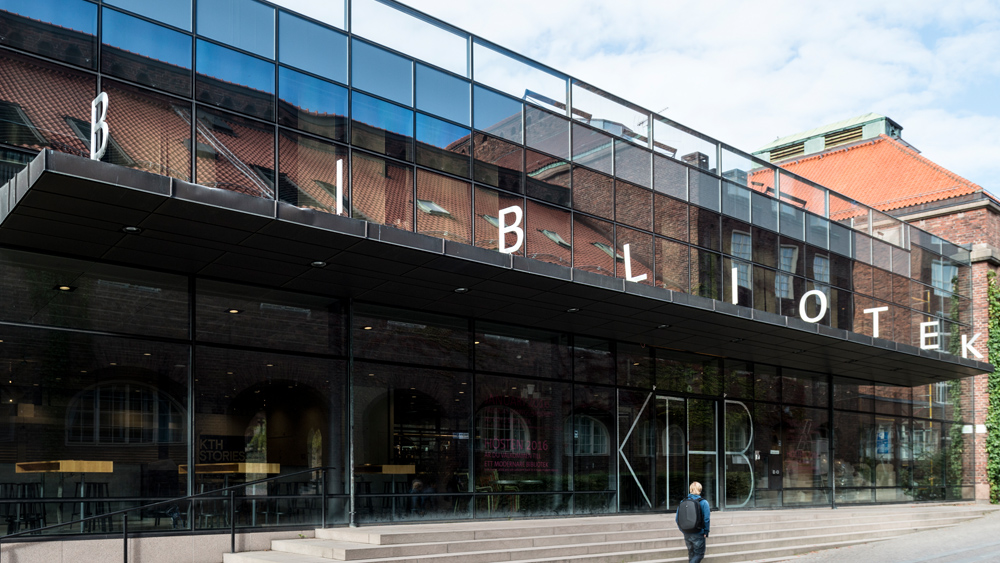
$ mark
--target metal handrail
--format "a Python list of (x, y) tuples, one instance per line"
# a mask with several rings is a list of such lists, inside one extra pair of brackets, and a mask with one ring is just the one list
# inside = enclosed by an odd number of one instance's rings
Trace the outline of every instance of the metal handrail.
[[(235, 508), (236, 490), (250, 486), (291, 477), (302, 474), (320, 472), (321, 520), (321, 527), (326, 528), (327, 509), (326, 473), (332, 467), (319, 467), (260, 479), (209, 491), (161, 501), (70, 521), (0, 536), (0, 545), (10, 538), (36, 534), (40, 532), (101, 519), (108, 519), (122, 514), (123, 562), (128, 563), (128, 513), (138, 510), (144, 510), (157, 506), (183, 502), (202, 497), (217, 497), (228, 491), (231, 553), (235, 553)], [(2, 549), (0, 549), (0, 563), (2, 563)], [(72, 502), (81, 502), (76, 497)], [(192, 532), (194, 528), (192, 520)]]

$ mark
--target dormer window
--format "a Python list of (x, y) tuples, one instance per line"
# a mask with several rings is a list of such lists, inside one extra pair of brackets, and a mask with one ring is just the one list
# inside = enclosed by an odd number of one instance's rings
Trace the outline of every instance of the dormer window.
[(433, 201), (429, 200), (423, 200), (417, 199), (417, 205), (418, 209), (423, 212), (432, 215), (439, 216), (452, 217), (450, 212)]
[(548, 238), (560, 246), (568, 249), (572, 246), (566, 241), (557, 232), (545, 229), (540, 229), (539, 231)]
[(603, 251), (607, 254), (612, 257), (617, 261), (624, 261), (624, 256), (616, 252), (614, 248), (609, 245), (605, 243), (599, 242), (594, 242), (593, 245)]

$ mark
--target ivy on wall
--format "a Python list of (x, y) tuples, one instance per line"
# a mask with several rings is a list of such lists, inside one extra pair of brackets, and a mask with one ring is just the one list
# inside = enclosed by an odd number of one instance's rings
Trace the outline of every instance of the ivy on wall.
[(987, 432), (986, 437), (987, 466), (986, 471), (990, 489), (990, 501), (995, 504), (1000, 503), (1000, 289), (995, 272), (989, 272), (987, 277), (988, 281), (988, 361), (996, 367), (989, 375), (987, 388), (988, 396), (988, 403), (986, 423)]

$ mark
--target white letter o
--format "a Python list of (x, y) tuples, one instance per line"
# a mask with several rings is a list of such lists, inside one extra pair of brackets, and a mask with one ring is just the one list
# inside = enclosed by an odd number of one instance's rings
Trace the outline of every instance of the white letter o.
[[(805, 293), (800, 300), (799, 311), (801, 319), (806, 322), (813, 323), (819, 322), (826, 314), (828, 308), (828, 304), (826, 295), (822, 290), (815, 289)], [(808, 298), (813, 295), (817, 296), (819, 300), (820, 311), (816, 317), (808, 317), (806, 311), (806, 306)]]

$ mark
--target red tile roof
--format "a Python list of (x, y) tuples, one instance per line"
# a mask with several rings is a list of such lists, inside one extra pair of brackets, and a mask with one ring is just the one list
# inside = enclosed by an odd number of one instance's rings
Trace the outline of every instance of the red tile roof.
[(873, 139), (809, 156), (798, 158), (779, 164), (782, 168), (821, 184), (845, 196), (864, 203), (879, 210), (889, 211), (984, 191), (982, 187), (925, 158), (905, 143), (885, 135)]

